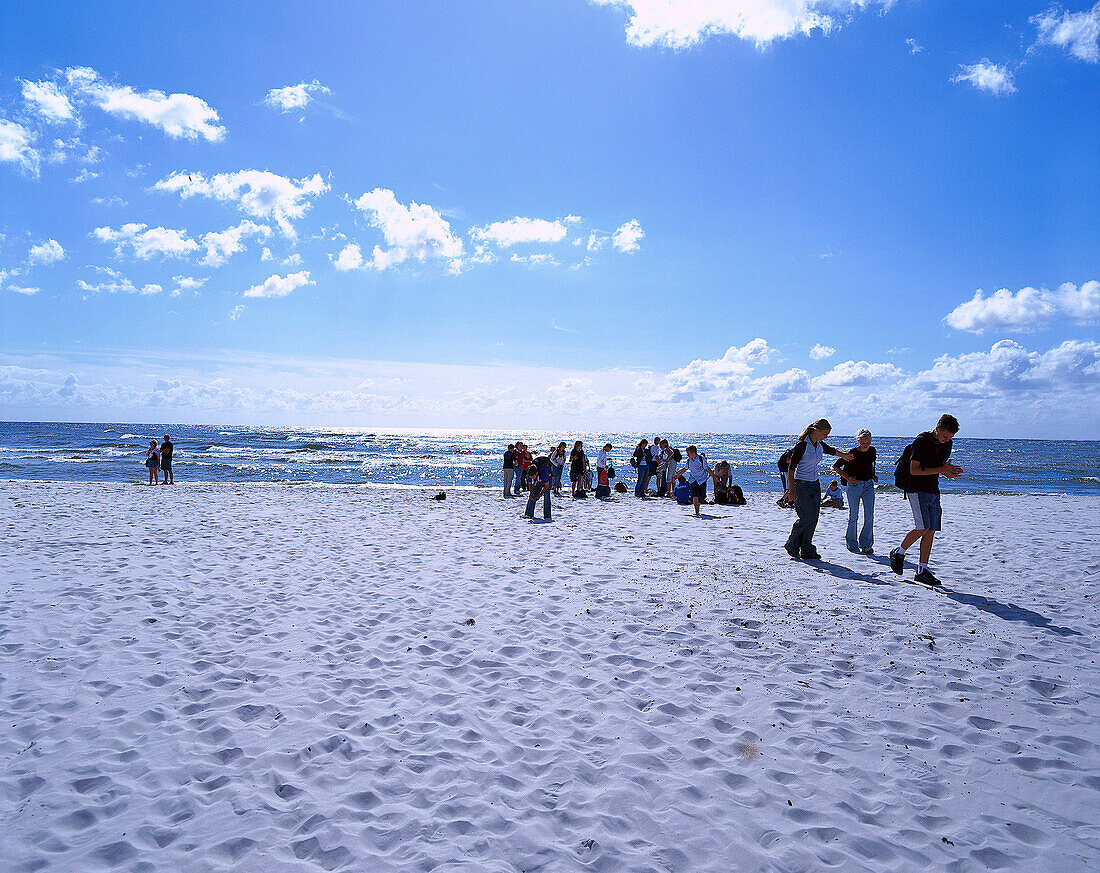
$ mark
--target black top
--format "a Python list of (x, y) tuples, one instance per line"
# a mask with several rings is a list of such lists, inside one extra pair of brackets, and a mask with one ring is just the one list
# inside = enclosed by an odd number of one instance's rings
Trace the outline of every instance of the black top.
[(856, 447), (849, 450), (853, 457), (852, 461), (839, 460), (836, 465), (849, 476), (859, 481), (871, 480), (875, 473), (875, 464), (877, 455), (876, 448), (872, 445), (865, 452)]
[(503, 469), (514, 469), (515, 463), (515, 453), (511, 450), (507, 450), (504, 454), (503, 465)]
[(161, 452), (162, 460), (170, 461), (172, 457), (175, 445), (168, 440), (165, 440), (161, 446)]
[(579, 479), (583, 475), (585, 466), (585, 453), (581, 450), (573, 450), (570, 455), (570, 479)]
[[(935, 437), (934, 432), (922, 432), (914, 441), (912, 460), (917, 462), (922, 469), (936, 468), (944, 465), (949, 459), (952, 449), (952, 440), (942, 443)], [(938, 475), (912, 475), (907, 492), (918, 493), (940, 494)]]

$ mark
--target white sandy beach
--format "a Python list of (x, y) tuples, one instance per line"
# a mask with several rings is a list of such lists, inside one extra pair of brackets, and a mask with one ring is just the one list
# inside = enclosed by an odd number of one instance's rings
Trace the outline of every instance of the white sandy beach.
[(1100, 506), (1089, 497), (944, 496), (945, 524), (932, 561), (947, 590), (929, 591), (891, 574), (884, 554), (910, 525), (907, 505), (897, 496), (879, 495), (875, 559), (851, 555), (842, 547), (846, 511), (824, 511), (817, 539), (823, 562), (793, 563), (780, 548), (793, 515), (774, 506), (774, 495), (749, 494), (749, 507), (707, 507), (704, 520), (667, 501), (556, 501), (553, 524), (522, 522), (523, 503), (486, 491), (449, 491), (445, 503), (429, 500), (430, 491), (318, 486), (139, 485), (0, 483), (0, 869), (7, 871), (516, 871), (861, 871), (1096, 870), (1100, 865), (1100, 670), (1097, 663)]

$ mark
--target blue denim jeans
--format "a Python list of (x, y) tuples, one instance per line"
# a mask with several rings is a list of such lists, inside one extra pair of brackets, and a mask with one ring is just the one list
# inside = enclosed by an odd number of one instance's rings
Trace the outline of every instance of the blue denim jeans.
[[(849, 516), (846, 534), (846, 547), (851, 551), (873, 548), (873, 523), (874, 519), (875, 483), (870, 479), (852, 484), (847, 485), (847, 493), (849, 505)], [(859, 505), (862, 500), (864, 508), (863, 525), (857, 538), (857, 528), (859, 513)]]
[(637, 471), (637, 480), (635, 490), (635, 495), (639, 497), (645, 496), (650, 476), (650, 468), (648, 464), (639, 464)]
[[(536, 503), (536, 495), (542, 484), (537, 482), (530, 488), (530, 495), (527, 502), (525, 510), (525, 517), (533, 519)], [(551, 519), (551, 488), (548, 487), (543, 498), (543, 518), (548, 520)]]
[(797, 549), (802, 553), (812, 553), (816, 551), (812, 541), (819, 519), (821, 499), (821, 490), (819, 482), (802, 482), (795, 480), (796, 500), (795, 507), (797, 517), (787, 541), (787, 547)]
[(553, 482), (552, 487), (554, 491), (561, 491), (561, 483), (563, 471), (563, 467), (555, 466), (553, 468)]

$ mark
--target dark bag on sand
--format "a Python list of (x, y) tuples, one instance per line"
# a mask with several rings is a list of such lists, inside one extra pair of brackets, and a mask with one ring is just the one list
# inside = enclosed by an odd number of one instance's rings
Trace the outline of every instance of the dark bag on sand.
[(576, 499), (587, 499), (587, 494), (584, 489), (579, 489), (572, 495)]
[(728, 486), (716, 486), (714, 496), (715, 504), (724, 505), (728, 505), (733, 501), (731, 500), (732, 492)]
[(894, 482), (895, 486), (906, 493), (911, 484), (911, 474), (910, 470), (915, 442), (906, 446), (896, 463), (894, 473)]
[(794, 448), (792, 447), (783, 452), (779, 458), (777, 464), (779, 471), (786, 474), (789, 471), (790, 463)]
[(747, 502), (741, 487), (737, 485), (731, 485), (730, 489), (732, 493), (731, 500), (731, 505), (746, 505)]
[(621, 482), (616, 483), (615, 488), (616, 493), (623, 494), (628, 493), (628, 489), (625, 483)]
[(610, 487), (606, 485), (598, 485), (595, 490), (594, 496), (598, 499), (608, 498), (611, 493)]

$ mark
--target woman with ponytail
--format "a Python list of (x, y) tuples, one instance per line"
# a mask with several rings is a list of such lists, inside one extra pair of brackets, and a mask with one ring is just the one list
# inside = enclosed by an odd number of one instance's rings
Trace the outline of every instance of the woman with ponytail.
[(827, 454), (851, 460), (853, 455), (841, 452), (823, 442), (831, 431), (831, 423), (823, 418), (808, 425), (803, 431), (792, 453), (787, 474), (788, 486), (785, 499), (794, 503), (797, 517), (784, 548), (791, 557), (797, 559), (819, 559), (820, 555), (812, 541), (817, 526), (821, 504), (820, 469), (823, 455)]

